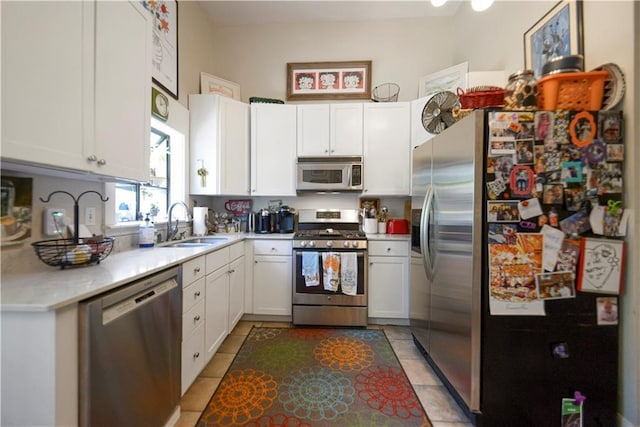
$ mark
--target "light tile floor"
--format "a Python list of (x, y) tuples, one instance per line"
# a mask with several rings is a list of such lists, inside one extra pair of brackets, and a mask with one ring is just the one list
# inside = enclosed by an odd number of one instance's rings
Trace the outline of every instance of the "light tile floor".
[[(420, 353), (416, 347), (408, 327), (400, 326), (383, 326), (371, 325), (370, 328), (383, 329), (430, 419), (435, 427), (473, 427), (471, 423)], [(226, 339), (211, 360), (181, 399), (181, 415), (175, 427), (191, 427), (195, 426), (200, 416), (230, 365), (249, 332), (253, 326), (286, 327), (291, 327), (291, 323), (271, 322), (257, 322), (241, 321)]]

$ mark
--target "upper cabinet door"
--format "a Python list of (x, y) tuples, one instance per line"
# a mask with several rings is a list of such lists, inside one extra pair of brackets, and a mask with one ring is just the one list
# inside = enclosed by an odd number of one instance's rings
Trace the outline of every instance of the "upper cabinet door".
[(364, 105), (364, 156), (363, 160), (364, 168), (363, 180), (364, 186), (364, 193), (368, 195), (397, 195), (406, 196), (410, 194), (411, 175), (410, 136), (410, 104), (406, 102), (396, 102), (394, 103), (373, 103)]
[(331, 141), (330, 154), (338, 156), (362, 156), (363, 152), (363, 103), (346, 103), (344, 104), (331, 104), (330, 114), (331, 132)]
[(81, 2), (2, 2), (2, 105), (2, 155), (4, 159), (63, 169), (69, 169), (146, 182), (149, 176), (149, 141), (151, 62), (151, 15), (137, 2)]
[(251, 107), (251, 196), (295, 196), (296, 158), (296, 105), (253, 103)]
[[(196, 95), (189, 95), (190, 117), (190, 158), (191, 194), (214, 195), (247, 195), (249, 191), (249, 105), (233, 99), (214, 94)], [(205, 169), (207, 176), (202, 176)]]
[(92, 44), (91, 30), (84, 24), (87, 18), (91, 19), (93, 6), (90, 2), (10, 2), (2, 1), (0, 5), (2, 9), (2, 158), (6, 159), (84, 170), (89, 166), (83, 151), (85, 138), (83, 120), (86, 114), (91, 114), (92, 98), (92, 80), (84, 79), (92, 70), (91, 60)]
[(150, 12), (145, 9), (140, 2), (118, 2), (98, 1), (96, 5), (95, 78), (95, 145), (93, 151), (97, 157), (97, 173), (145, 182), (149, 180), (149, 143), (151, 100), (151, 61), (152, 33)]
[(297, 106), (297, 155), (300, 157), (309, 157), (326, 156), (330, 155), (330, 108), (329, 104), (301, 104)]
[(349, 103), (345, 104), (301, 104), (297, 106), (297, 149), (298, 157), (349, 156), (362, 156), (363, 150), (363, 109), (361, 103)]

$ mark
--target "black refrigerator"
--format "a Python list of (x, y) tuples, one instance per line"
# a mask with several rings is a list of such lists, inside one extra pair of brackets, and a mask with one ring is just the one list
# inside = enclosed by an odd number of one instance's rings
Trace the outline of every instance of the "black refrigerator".
[[(613, 426), (617, 425), (618, 377), (618, 298), (624, 260), (622, 185), (623, 142), (621, 112), (594, 112), (544, 111), (517, 112), (477, 110), (414, 149), (412, 191), (412, 250), (422, 261), (421, 279), (412, 278), (410, 326), (415, 343), (476, 426), (568, 426), (581, 417), (583, 426)], [(564, 398), (581, 409), (581, 415), (562, 415)], [(608, 271), (600, 270), (602, 259), (609, 260)]]

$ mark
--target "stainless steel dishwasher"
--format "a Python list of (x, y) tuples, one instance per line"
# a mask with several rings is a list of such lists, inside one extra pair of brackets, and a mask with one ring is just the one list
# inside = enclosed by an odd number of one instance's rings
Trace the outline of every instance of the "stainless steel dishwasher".
[(181, 267), (175, 267), (147, 277), (80, 303), (79, 325), (80, 367), (79, 383), (80, 403), (79, 412), (80, 426), (164, 426), (179, 405), (181, 373), (181, 312), (182, 306)]

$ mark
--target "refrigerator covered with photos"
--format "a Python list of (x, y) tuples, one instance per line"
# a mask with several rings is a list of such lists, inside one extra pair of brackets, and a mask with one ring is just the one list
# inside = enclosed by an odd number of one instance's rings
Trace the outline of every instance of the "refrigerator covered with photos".
[(584, 426), (604, 426), (617, 425), (618, 299), (622, 286), (627, 215), (622, 198), (624, 149), (622, 112), (616, 111), (476, 111), (414, 150), (413, 179), (413, 247), (422, 254), (425, 276), (414, 295), (422, 295), (424, 309), (412, 310), (410, 323), (415, 342), (455, 396), (479, 426), (537, 426), (568, 425), (580, 417)]

